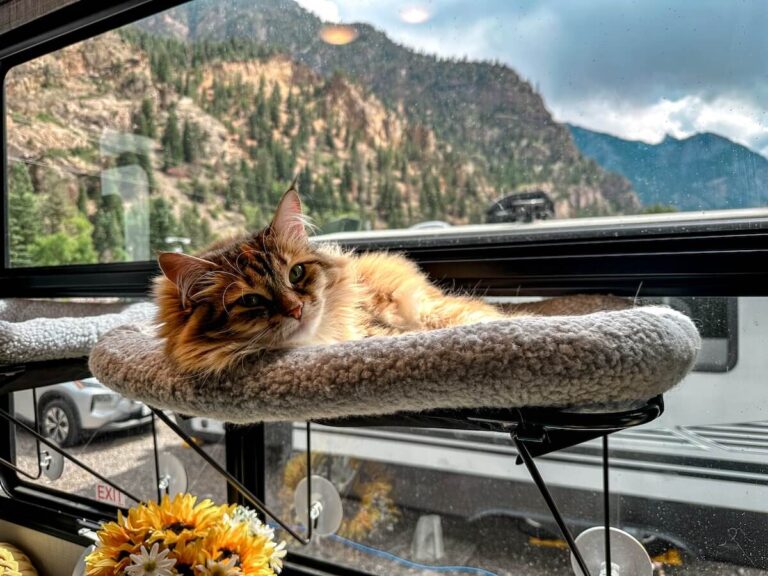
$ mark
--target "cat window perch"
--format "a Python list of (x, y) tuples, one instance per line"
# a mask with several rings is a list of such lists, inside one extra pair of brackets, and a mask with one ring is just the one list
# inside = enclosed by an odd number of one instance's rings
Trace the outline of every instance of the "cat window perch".
[[(102, 383), (129, 397), (153, 406), (158, 416), (165, 416), (159, 409), (239, 423), (304, 420), (334, 426), (409, 426), (500, 431), (509, 434), (519, 454), (518, 461), (526, 465), (573, 553), (577, 575), (619, 574), (610, 557), (611, 546), (625, 548), (608, 521), (607, 434), (655, 419), (663, 410), (661, 395), (681, 380), (693, 365), (701, 340), (691, 320), (674, 310), (658, 307), (639, 307), (620, 310), (599, 310), (601, 299), (571, 298), (549, 300), (535, 309), (539, 315), (412, 334), (260, 354), (250, 358), (223, 377), (198, 377), (174, 369), (151, 325), (127, 319), (128, 324), (105, 333), (91, 351), (90, 370)], [(536, 468), (535, 457), (598, 437), (604, 437), (605, 547), (596, 547), (590, 540), (577, 546)], [(0, 323), (0, 344), (5, 330), (18, 332), (23, 322)], [(28, 363), (28, 371), (49, 359)]]

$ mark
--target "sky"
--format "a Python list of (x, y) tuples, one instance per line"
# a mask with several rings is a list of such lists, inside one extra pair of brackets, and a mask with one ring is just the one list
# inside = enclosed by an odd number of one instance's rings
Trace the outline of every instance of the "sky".
[(655, 143), (670, 135), (681, 139), (698, 132), (717, 132), (768, 157), (768, 0), (296, 0), (326, 21), (349, 23), (367, 22), (382, 30), (399, 43), (443, 56), (466, 56), (472, 59), (498, 60), (509, 65), (538, 89), (556, 119), (625, 138)]

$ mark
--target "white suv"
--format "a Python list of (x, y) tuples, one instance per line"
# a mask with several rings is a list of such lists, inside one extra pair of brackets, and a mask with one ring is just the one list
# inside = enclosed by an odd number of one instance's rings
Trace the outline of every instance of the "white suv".
[[(38, 420), (41, 432), (62, 446), (69, 446), (77, 443), (85, 432), (105, 432), (128, 429), (141, 426), (150, 422), (151, 416), (149, 408), (142, 403), (128, 399), (109, 389), (94, 378), (87, 378), (37, 388)], [(34, 419), (34, 406), (32, 390), (14, 392), (13, 398), (15, 415), (21, 419), (31, 423)]]

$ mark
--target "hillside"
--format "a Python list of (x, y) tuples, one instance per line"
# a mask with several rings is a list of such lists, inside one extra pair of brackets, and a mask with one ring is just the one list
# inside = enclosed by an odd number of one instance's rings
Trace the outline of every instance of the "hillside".
[(618, 172), (631, 181), (644, 206), (671, 206), (681, 210), (704, 210), (761, 207), (768, 205), (768, 160), (747, 148), (719, 135), (708, 133), (698, 134), (681, 140), (668, 136), (659, 144), (631, 141), (577, 127), (569, 126), (579, 149), (607, 170)]
[[(318, 225), (345, 216), (365, 221), (369, 227), (404, 226), (419, 220), (441, 218), (457, 223), (481, 222), (482, 210), (496, 194), (469, 158), (456, 157), (430, 130), (390, 110), (365, 89), (339, 74), (324, 78), (288, 57), (254, 46), (205, 45), (214, 52), (185, 68), (183, 79), (168, 71), (161, 55), (180, 54), (185, 60), (193, 57), (188, 46), (129, 33), (110, 33), (23, 65), (9, 74), (7, 85), (12, 206), (30, 204), (12, 196), (28, 189), (35, 204), (34, 214), (22, 214), (15, 221), (34, 224), (41, 236), (68, 235), (84, 227), (73, 207), (90, 222), (95, 252), (75, 257), (104, 262), (125, 259), (125, 213), (104, 191), (103, 171), (136, 167), (146, 173), (151, 208), (150, 229), (152, 249), (167, 249), (164, 237), (180, 235), (190, 238), (195, 249), (215, 237), (264, 226), (280, 194), (296, 174), (308, 209)], [(47, 263), (69, 259), (64, 254), (35, 258), (26, 253), (20, 262)]]
[(328, 46), (316, 38), (321, 22), (288, 0), (252, 3), (200, 0), (131, 26), (94, 38), (13, 68), (6, 79), (11, 210), (11, 258), (15, 265), (118, 261), (149, 258), (152, 251), (177, 247), (179, 237), (190, 239), (185, 249), (196, 249), (216, 237), (264, 226), (279, 195), (296, 175), (309, 213), (321, 227), (343, 218), (360, 222), (363, 228), (403, 227), (434, 218), (458, 224), (483, 222), (485, 208), (496, 198), (518, 190), (541, 189), (552, 194), (559, 217), (635, 212), (640, 206), (626, 179), (605, 171), (577, 151), (567, 130), (552, 120), (540, 97), (508, 67), (437, 59), (399, 47), (373, 28), (362, 26), (354, 48)]
[(558, 217), (615, 213), (628, 213), (638, 210), (638, 200), (624, 179), (605, 172), (581, 155), (573, 143), (567, 128), (553, 120), (540, 96), (510, 68), (500, 64), (444, 59), (414, 51), (394, 43), (383, 33), (368, 25), (354, 24), (358, 37), (353, 43), (343, 46), (332, 46), (319, 39), (323, 22), (290, 0), (234, 0), (224, 3), (213, 0), (196, 0), (138, 24), (143, 30), (194, 43), (232, 39), (255, 40), (264, 46), (288, 55), (326, 77), (340, 71), (371, 92), (390, 109), (431, 130), (456, 153), (473, 158), (499, 196), (520, 189), (543, 188), (555, 197)]

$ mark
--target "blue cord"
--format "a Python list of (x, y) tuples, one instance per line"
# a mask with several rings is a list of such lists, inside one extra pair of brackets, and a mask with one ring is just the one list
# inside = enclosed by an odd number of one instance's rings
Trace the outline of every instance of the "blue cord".
[(498, 576), (489, 571), (479, 568), (460, 566), (439, 566), (429, 565), (413, 562), (384, 551), (361, 544), (347, 539), (337, 535), (331, 535), (328, 537), (356, 549), (403, 565), (407, 567), (426, 570), (437, 572), (467, 573), (482, 576)]
[[(440, 566), (430, 565), (413, 562), (382, 550), (364, 545), (337, 535), (333, 534), (327, 537), (363, 552), (386, 559), (405, 566), (411, 568), (440, 572), (464, 573), (482, 576), (497, 576), (496, 574), (485, 569), (465, 566)], [(269, 525), (274, 528), (278, 528), (278, 526), (270, 522)]]

